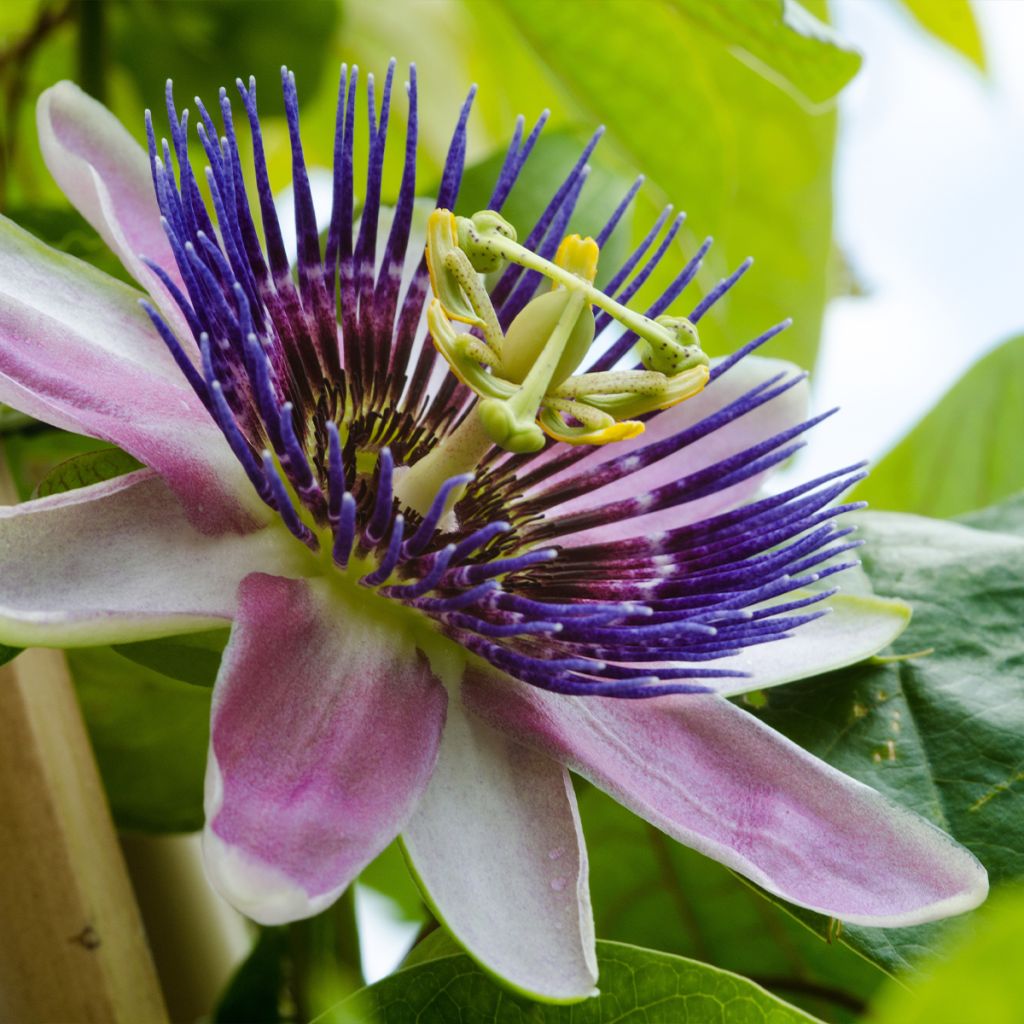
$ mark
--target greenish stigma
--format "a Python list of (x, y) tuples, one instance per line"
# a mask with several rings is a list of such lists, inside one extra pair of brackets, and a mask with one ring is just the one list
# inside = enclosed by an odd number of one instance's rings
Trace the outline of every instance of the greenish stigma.
[[(538, 452), (549, 438), (571, 444), (602, 445), (634, 437), (645, 430), (639, 416), (673, 405), (700, 392), (709, 379), (709, 360), (701, 348), (696, 327), (686, 318), (666, 316), (653, 319), (624, 306), (594, 286), (600, 249), (594, 239), (571, 235), (565, 238), (551, 261), (518, 244), (515, 228), (494, 211), (484, 210), (467, 219), (440, 208), (429, 217), (426, 255), (434, 298), (427, 313), (432, 339), (456, 376), (480, 398), (461, 426), (397, 481), (398, 497), (415, 510), (452, 474), (472, 470), (493, 444), (515, 454)], [(642, 369), (576, 374), (589, 352), (595, 336), (595, 305), (638, 336)], [(535, 296), (503, 331), (481, 275), (498, 271), (508, 262), (539, 273), (551, 281), (551, 288)], [(457, 330), (457, 321), (472, 329)]]

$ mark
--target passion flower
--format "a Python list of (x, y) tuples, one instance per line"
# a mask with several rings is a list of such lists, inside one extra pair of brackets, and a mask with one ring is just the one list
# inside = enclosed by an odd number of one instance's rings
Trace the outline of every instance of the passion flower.
[(148, 298), (54, 251), (4, 219), (0, 235), (0, 400), (50, 423), (119, 444), (148, 467), (112, 481), (4, 509), (0, 522), (0, 642), (62, 646), (131, 641), (233, 623), (213, 697), (204, 850), (213, 884), (238, 908), (265, 924), (293, 920), (323, 910), (397, 834), (434, 912), (485, 968), (536, 998), (568, 1002), (592, 994), (597, 979), (585, 849), (568, 767), (655, 825), (790, 901), (854, 923), (906, 925), (965, 910), (984, 898), (987, 878), (976, 860), (938, 829), (814, 758), (725, 698), (855, 662), (887, 645), (905, 625), (907, 610), (893, 601), (838, 595), (821, 582), (850, 564), (840, 496), (862, 470), (852, 466), (775, 495), (758, 496), (765, 475), (794, 452), (808, 427), (804, 377), (788, 365), (752, 354), (786, 325), (776, 326), (717, 363), (699, 350), (699, 320), (745, 271), (746, 263), (682, 316), (671, 308), (697, 273), (707, 242), (643, 314), (628, 305), (655, 265), (670, 254), (680, 222), (664, 216), (600, 290), (593, 284), (600, 252), (636, 193), (635, 185), (593, 240), (567, 235), (596, 135), (533, 226), (510, 225), (500, 213), (544, 125), (516, 132), (485, 212), (456, 217), (472, 93), (460, 113), (425, 233), (416, 234), (416, 72), (410, 71), (404, 174), (394, 209), (381, 206), (381, 180), (395, 65), (389, 67), (378, 114), (372, 77), (367, 84), (368, 177), (356, 195), (357, 70), (341, 70), (331, 216), (322, 237), (303, 160), (294, 78), (282, 75), (293, 160), (297, 262), (290, 262), (267, 171), (253, 81), (237, 84), (253, 141), (255, 196), (249, 196), (228, 94), (220, 93), (220, 125), (197, 103), (208, 168), (199, 176), (188, 159), (188, 111), (178, 114), (168, 89), (169, 142), (148, 121), (149, 159), (105, 109), (65, 82), (39, 99), (40, 140), (51, 173), (149, 294)]

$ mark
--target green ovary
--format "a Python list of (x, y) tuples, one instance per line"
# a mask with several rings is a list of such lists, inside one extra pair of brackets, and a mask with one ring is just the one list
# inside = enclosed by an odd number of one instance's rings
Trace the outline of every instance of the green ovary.
[[(561, 288), (536, 297), (516, 316), (505, 335), (501, 357), (503, 377), (517, 384), (522, 384), (546, 345), (569, 301), (572, 293), (567, 289)], [(581, 311), (551, 378), (549, 387), (554, 387), (566, 380), (580, 364), (587, 353), (595, 335), (595, 319), (591, 309), (588, 305)]]

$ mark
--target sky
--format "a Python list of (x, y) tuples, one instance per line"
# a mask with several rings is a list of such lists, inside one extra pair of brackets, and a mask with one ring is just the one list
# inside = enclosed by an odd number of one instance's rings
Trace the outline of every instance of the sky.
[(841, 128), (836, 161), (836, 240), (868, 295), (834, 300), (827, 311), (819, 366), (813, 382), (816, 410), (841, 405), (841, 414), (813, 432), (807, 449), (787, 472), (786, 479), (804, 478), (862, 458), (876, 459), (895, 443), (981, 355), (1024, 328), (1024, 197), (1024, 61), (1024, 3), (1013, 0), (981, 0), (975, 3), (989, 65), (987, 77), (956, 53), (934, 42), (893, 2), (882, 0), (838, 0), (832, 7), (840, 34), (865, 54), (864, 67), (841, 97)]

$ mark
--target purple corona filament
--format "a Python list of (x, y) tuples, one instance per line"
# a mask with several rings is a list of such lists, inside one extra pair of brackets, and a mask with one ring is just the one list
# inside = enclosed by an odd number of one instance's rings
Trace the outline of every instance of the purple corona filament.
[[(530, 684), (558, 693), (627, 697), (706, 692), (716, 679), (743, 674), (714, 666), (715, 660), (781, 638), (825, 613), (815, 608), (833, 589), (804, 590), (852, 563), (841, 558), (857, 545), (835, 519), (853, 506), (832, 504), (863, 472), (855, 465), (778, 494), (655, 534), (591, 543), (569, 540), (583, 531), (713, 496), (788, 459), (822, 415), (661, 486), (643, 487), (643, 471), (786, 392), (802, 378), (780, 376), (757, 385), (694, 425), (595, 464), (581, 464), (589, 449), (565, 447), (517, 457), (493, 448), (475, 471), (443, 480), (425, 514), (403, 506), (395, 491), (397, 475), (436, 448), (472, 410), (474, 395), (452, 376), (441, 376), (437, 353), (419, 326), (430, 291), (426, 263), (412, 242), (418, 112), (415, 68), (410, 69), (403, 174), (387, 237), (379, 239), (382, 177), (395, 66), (390, 63), (377, 110), (373, 75), (365, 80), (366, 127), (361, 130), (359, 70), (342, 67), (338, 93), (331, 216), (318, 225), (300, 138), (295, 77), (281, 70), (292, 158), (298, 262), (290, 265), (267, 171), (254, 80), (236, 84), (252, 137), (255, 197), (247, 192), (230, 99), (223, 89), (212, 115), (197, 99), (197, 133), (209, 164), (198, 178), (188, 159), (188, 110), (177, 113), (169, 82), (166, 99), (171, 141), (158, 140), (148, 111), (146, 120), (153, 184), (180, 280), (153, 265), (202, 355), (198, 366), (153, 305), (143, 305), (184, 376), (219, 426), (258, 494), (298, 540), (352, 583), (421, 613), (473, 655)], [(668, 207), (609, 280), (608, 294), (627, 304), (670, 252), (684, 218)], [(595, 133), (525, 238), (528, 249), (552, 258), (572, 218), (601, 130)], [(503, 328), (536, 295), (541, 276), (512, 264), (489, 293)], [(491, 195), (490, 208), (501, 210), (548, 120), (544, 112), (525, 139), (521, 117)], [(598, 313), (598, 338), (584, 372), (633, 365), (634, 335)], [(438, 189), (437, 206), (454, 208), (462, 175), (472, 91), (459, 114)], [(712, 242), (707, 239), (646, 311), (652, 317), (664, 312), (694, 279)], [(573, 498), (633, 479), (622, 497), (573, 513), (558, 508)], [(702, 298), (689, 314), (697, 322), (750, 267), (749, 259)], [(714, 381), (783, 329), (789, 322), (771, 328), (712, 369)], [(630, 207), (644, 180), (632, 184), (596, 237), (604, 244)], [(355, 151), (365, 144), (368, 168), (364, 189), (354, 181)]]

